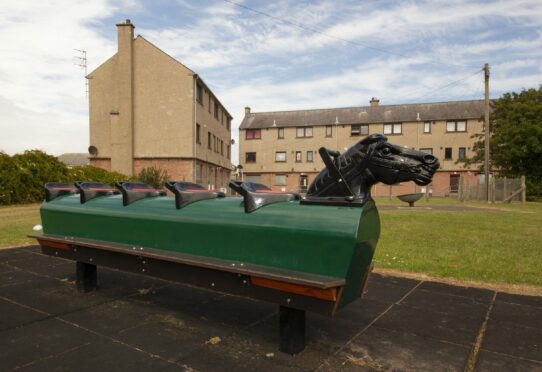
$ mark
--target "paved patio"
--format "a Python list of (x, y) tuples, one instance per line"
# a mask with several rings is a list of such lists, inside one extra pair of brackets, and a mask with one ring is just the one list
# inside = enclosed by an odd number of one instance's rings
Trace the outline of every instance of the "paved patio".
[(74, 289), (74, 263), (41, 255), (37, 247), (0, 250), (0, 365), (2, 370), (64, 370), (68, 371), (127, 370), (194, 370), (201, 371), (260, 370), (300, 371), (311, 370), (332, 371), (342, 370), (489, 371), (542, 371), (542, 298), (513, 295), (481, 289), (459, 287), (387, 276), (372, 275), (365, 299), (348, 306), (333, 319), (311, 314), (307, 318), (307, 349), (297, 356), (284, 355), (277, 351), (278, 335), (277, 306), (270, 304), (201, 290), (146, 277), (99, 268), (100, 290), (82, 295)]

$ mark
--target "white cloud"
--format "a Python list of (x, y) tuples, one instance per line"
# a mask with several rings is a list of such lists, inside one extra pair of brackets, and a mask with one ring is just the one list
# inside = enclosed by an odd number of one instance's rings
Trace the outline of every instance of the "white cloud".
[[(0, 139), (0, 150), (15, 152), (30, 148), (39, 148), (57, 154), (69, 151), (84, 151), (88, 145), (88, 106), (85, 94), (84, 71), (76, 65), (78, 52), (73, 49), (85, 49), (89, 51), (89, 71), (108, 57), (114, 52), (116, 42), (105, 37), (90, 26), (98, 23), (103, 19), (112, 16), (117, 8), (106, 0), (92, 1), (75, 0), (77, 1), (29, 1), (3, 2), (0, 6), (0, 95), (1, 102)], [(130, 7), (131, 2), (124, 2), (117, 5)]]
[[(305, 29), (251, 12), (226, 2), (177, 0), (167, 6), (178, 6), (179, 12), (163, 11), (160, 2), (58, 0), (40, 2), (20, 1), (0, 4), (0, 132), (0, 149), (12, 152), (34, 147), (42, 148), (50, 152), (84, 151), (88, 145), (88, 120), (83, 73), (75, 64), (75, 48), (89, 50), (89, 72), (111, 56), (116, 50), (115, 22), (131, 17), (136, 25), (136, 31), (201, 75), (235, 117), (233, 124), (235, 136), (246, 104), (259, 111), (365, 105), (372, 96), (380, 97), (382, 104), (390, 103), (481, 98), (481, 74), (470, 76), (486, 62), (492, 65), (491, 85), (492, 97), (504, 92), (538, 85), (542, 80), (542, 4), (539, 0), (497, 1), (468, 0), (403, 2), (390, 0), (369, 2), (324, 0), (304, 3), (288, 0), (268, 2), (238, 2), (301, 26)], [(237, 159), (236, 145), (233, 149), (233, 160)], [(458, 83), (437, 89), (459, 79)], [(374, 48), (391, 52), (382, 53)]]

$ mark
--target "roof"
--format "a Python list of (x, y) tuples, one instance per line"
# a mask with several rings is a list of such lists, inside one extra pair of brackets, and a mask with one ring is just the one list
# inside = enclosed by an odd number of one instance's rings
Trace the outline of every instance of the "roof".
[(85, 153), (66, 153), (59, 156), (58, 157), (59, 160), (68, 166), (74, 167), (77, 166), (81, 166), (88, 165), (89, 163), (89, 155)]
[(469, 100), (467, 101), (457, 101), (430, 103), (354, 107), (290, 111), (264, 112), (246, 114), (239, 129), (265, 128), (274, 127), (319, 126), (335, 124), (359, 124), (382, 123), (428, 121), (462, 119), (478, 119), (484, 116), (484, 100)]
[[(178, 64), (187, 70), (192, 74), (192, 76), (202, 82), (206, 89), (211, 92), (215, 100), (217, 100), (220, 105), (230, 119), (233, 119), (233, 117), (225, 107), (222, 103), (211, 90), (202, 78), (195, 72), (187, 66), (167, 53), (163, 50), (140, 35), (138, 35), (133, 39), (134, 43), (137, 40), (145, 42), (156, 49), (164, 55)], [(118, 53), (118, 51), (108, 59), (89, 73), (86, 77), (88, 79), (92, 79), (98, 70), (102, 67), (114, 60)]]

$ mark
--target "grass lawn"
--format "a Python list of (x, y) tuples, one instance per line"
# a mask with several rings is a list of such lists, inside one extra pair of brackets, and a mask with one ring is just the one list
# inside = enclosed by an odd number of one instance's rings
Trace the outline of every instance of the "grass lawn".
[(32, 227), (40, 223), (39, 210), (39, 204), (30, 204), (26, 205), (21, 205), (5, 207), (0, 207), (0, 248), (10, 246), (23, 245), (36, 242), (35, 240), (26, 237), (27, 234), (33, 233)]
[[(496, 283), (542, 285), (542, 203), (510, 204), (490, 204), (478, 202), (461, 203), (453, 199), (434, 199), (428, 201), (418, 201), (417, 206), (460, 205), (488, 208), (492, 210), (450, 211), (427, 210), (419, 209), (381, 210), (382, 232), (375, 258), (375, 266), (407, 272), (421, 273), (433, 276)], [(32, 232), (32, 227), (40, 222), (38, 204), (7, 207), (0, 207), (0, 247), (22, 245), (35, 242), (25, 236)], [(376, 200), (377, 205), (407, 205), (397, 200), (382, 198)]]
[[(375, 266), (409, 272), (422, 273), (434, 276), (498, 283), (542, 285), (542, 203), (510, 204), (464, 203), (448, 199), (433, 199), (428, 202), (420, 201), (417, 206), (446, 205), (462, 205), (489, 208), (493, 210), (467, 211), (408, 210), (381, 210), (382, 232), (375, 258)], [(376, 204), (402, 204), (386, 199), (378, 199)]]

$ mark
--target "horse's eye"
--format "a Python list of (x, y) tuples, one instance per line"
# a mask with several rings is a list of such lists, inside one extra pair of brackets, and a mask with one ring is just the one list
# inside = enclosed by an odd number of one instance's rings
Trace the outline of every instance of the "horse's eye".
[(384, 147), (382, 150), (382, 154), (385, 155), (391, 154), (390, 153), (390, 149), (388, 147)]

